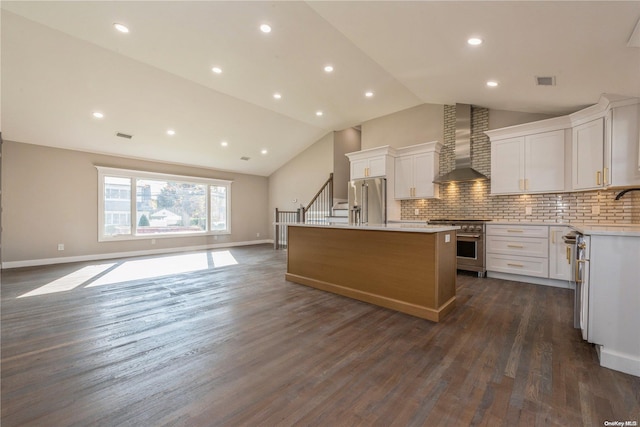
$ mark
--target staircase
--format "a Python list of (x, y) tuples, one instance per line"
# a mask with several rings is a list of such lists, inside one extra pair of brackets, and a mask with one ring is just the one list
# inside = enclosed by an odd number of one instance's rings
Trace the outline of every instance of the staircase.
[[(296, 223), (319, 224), (348, 223), (348, 202), (344, 200), (333, 201), (333, 174), (332, 172), (327, 180), (306, 207), (301, 207), (295, 211), (283, 211), (275, 208), (275, 223)], [(283, 249), (287, 247), (287, 226), (275, 224), (274, 249)]]

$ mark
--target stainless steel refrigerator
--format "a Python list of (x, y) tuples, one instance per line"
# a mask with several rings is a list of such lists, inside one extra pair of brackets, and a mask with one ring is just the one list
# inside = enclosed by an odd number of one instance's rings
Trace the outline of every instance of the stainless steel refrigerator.
[(385, 178), (369, 178), (350, 181), (348, 194), (349, 206), (349, 223), (357, 225), (364, 224), (386, 224), (387, 220), (386, 211), (386, 184), (387, 182)]

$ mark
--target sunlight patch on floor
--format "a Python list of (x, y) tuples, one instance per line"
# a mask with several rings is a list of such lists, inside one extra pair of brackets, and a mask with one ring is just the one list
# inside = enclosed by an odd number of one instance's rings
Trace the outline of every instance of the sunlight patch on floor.
[(149, 279), (164, 276), (204, 270), (239, 264), (230, 251), (226, 251), (204, 252), (149, 258), (113, 263), (87, 266), (35, 289), (18, 297), (19, 298), (69, 291), (83, 285), (87, 288), (143, 279)]
[(28, 297), (72, 290), (107, 270), (115, 265), (115, 263), (111, 263), (109, 264), (104, 264), (87, 266), (60, 278), (46, 284), (25, 294), (18, 296), (18, 298)]

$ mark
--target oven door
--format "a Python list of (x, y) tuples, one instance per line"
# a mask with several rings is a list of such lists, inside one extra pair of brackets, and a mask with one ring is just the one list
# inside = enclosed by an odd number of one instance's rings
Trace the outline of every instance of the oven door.
[(457, 255), (458, 265), (477, 265), (478, 261), (482, 262), (481, 257), (481, 247), (480, 242), (481, 238), (480, 234), (457, 233)]

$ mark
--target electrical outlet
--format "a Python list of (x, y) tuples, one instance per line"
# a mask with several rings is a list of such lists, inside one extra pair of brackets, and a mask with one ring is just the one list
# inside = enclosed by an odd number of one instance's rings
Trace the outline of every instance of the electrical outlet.
[(598, 205), (592, 205), (592, 214), (595, 215), (599, 215), (600, 213), (600, 206)]
[(451, 240), (451, 236), (449, 234), (445, 234), (445, 243), (449, 243)]
[(420, 213), (420, 212), (419, 208), (415, 208), (414, 210), (414, 214), (417, 215), (421, 214)]
[(260, 232), (256, 233), (256, 237), (260, 237), (260, 233), (258, 233)]
[(151, 244), (154, 245), (156, 244), (156, 239), (151, 239)]
[(214, 240), (218, 240), (218, 236), (216, 235), (214, 235)]
[(526, 206), (525, 209), (525, 214), (528, 215), (532, 215), (532, 207), (530, 206)]
[(58, 251), (64, 251), (65, 249), (65, 248), (63, 243), (59, 243), (57, 246)]

